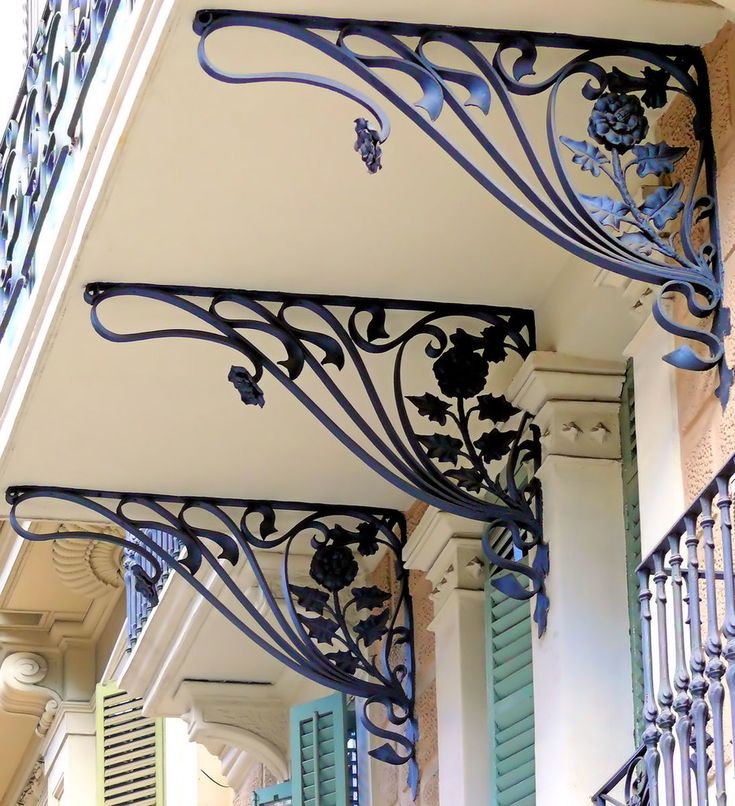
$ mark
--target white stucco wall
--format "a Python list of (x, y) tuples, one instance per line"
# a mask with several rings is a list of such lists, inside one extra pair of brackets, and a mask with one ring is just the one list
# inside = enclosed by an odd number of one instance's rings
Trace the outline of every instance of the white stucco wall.
[(11, 109), (21, 81), (25, 59), (24, 16), (24, 0), (4, 0), (0, 9), (0, 124), (3, 130), (10, 115)]

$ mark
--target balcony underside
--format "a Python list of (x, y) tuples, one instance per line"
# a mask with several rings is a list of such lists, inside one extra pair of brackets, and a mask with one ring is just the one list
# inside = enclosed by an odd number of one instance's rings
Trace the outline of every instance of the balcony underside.
[[(178, 3), (121, 139), (107, 144), (112, 163), (89, 215), (81, 221), (82, 240), (47, 336), (14, 420), (5, 423), (0, 485), (39, 483), (88, 488), (361, 503), (405, 509), (411, 499), (375, 476), (321, 429), (301, 405), (271, 383), (266, 408), (245, 407), (225, 379), (236, 356), (208, 344), (162, 341), (124, 345), (109, 344), (93, 333), (82, 294), (85, 283), (99, 281), (165, 283), (517, 306), (536, 312), (538, 348), (616, 360), (639, 324), (619, 290), (594, 283), (598, 271), (557, 248), (505, 210), (410, 123), (395, 115), (381, 173), (371, 177), (353, 150), (355, 107), (348, 99), (293, 85), (228, 86), (211, 80), (198, 66), (192, 24), (194, 4)], [(244, 70), (295, 69), (319, 72), (325, 61), (299, 44), (247, 30), (223, 33), (213, 44), (213, 52), (226, 68)], [(512, 154), (519, 149), (506, 126), (498, 125), (498, 145)], [(141, 324), (150, 309), (130, 305), (128, 324)], [(589, 105), (582, 97), (568, 112), (586, 121)], [(544, 137), (542, 106), (530, 112), (539, 118), (535, 137)], [(61, 509), (34, 515), (63, 518)], [(468, 21), (458, 10), (455, 21)]]

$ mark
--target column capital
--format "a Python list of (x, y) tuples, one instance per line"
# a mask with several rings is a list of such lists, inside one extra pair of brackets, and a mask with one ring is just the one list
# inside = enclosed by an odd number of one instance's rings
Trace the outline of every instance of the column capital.
[(606, 459), (620, 458), (620, 441), (618, 415), (620, 394), (625, 375), (625, 365), (621, 362), (582, 358), (553, 352), (535, 351), (526, 359), (508, 389), (508, 398), (517, 406), (535, 415), (535, 421), (541, 431), (544, 458), (553, 455)]

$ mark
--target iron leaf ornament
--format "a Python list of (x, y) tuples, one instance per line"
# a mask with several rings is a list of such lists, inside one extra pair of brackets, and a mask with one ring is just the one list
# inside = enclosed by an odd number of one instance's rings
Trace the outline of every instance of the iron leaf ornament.
[[(541, 493), (534, 473), (540, 460), (539, 436), (528, 415), (514, 407), (496, 387), (507, 374), (506, 362), (519, 366), (534, 348), (534, 316), (526, 310), (457, 304), (302, 295), (223, 289), (99, 283), (88, 286), (85, 295), (96, 332), (113, 343), (163, 338), (203, 339), (235, 350), (248, 366), (234, 365), (228, 376), (244, 405), (256, 408), (266, 405), (272, 389), (265, 376), (270, 375), (307, 408), (343, 445), (391, 485), (445, 511), (476, 520), (509, 535), (508, 552), (492, 554), (493, 563), (511, 572), (492, 581), (518, 598), (537, 597), (536, 620), (543, 633), (548, 605), (545, 590), (546, 565), (529, 560), (538, 550), (545, 554), (541, 523)], [(130, 298), (143, 298), (183, 312), (193, 320), (194, 327), (126, 332), (109, 328), (101, 310)], [(352, 550), (335, 534), (330, 542), (315, 549), (311, 573), (326, 589), (351, 585), (357, 572)], [(358, 553), (367, 557), (376, 550), (369, 524), (362, 524), (355, 538)], [(407, 381), (407, 368), (422, 370), (422, 381)], [(338, 422), (335, 408), (355, 427), (349, 431)], [(309, 395), (300, 383), (307, 376)]]
[[(374, 119), (358, 118), (356, 148), (371, 174), (380, 169), (381, 148), (390, 134), (389, 116), (372, 96), (381, 96), (399, 113), (407, 117), (499, 202), (555, 243), (589, 263), (627, 277), (660, 286), (653, 313), (659, 324), (681, 342), (664, 360), (679, 368), (698, 371), (720, 368), (718, 396), (725, 405), (733, 377), (724, 357), (723, 340), (730, 330), (729, 313), (722, 305), (723, 270), (716, 201), (715, 166), (707, 69), (701, 51), (696, 47), (634, 43), (574, 36), (208, 9), (197, 12), (193, 29), (199, 37), (198, 59), (204, 71), (214, 79), (232, 84), (283, 81), (315, 86), (350, 98)], [(220, 70), (207, 40), (222, 29), (262, 29), (307, 44), (354, 74), (354, 88), (324, 75), (300, 73), (237, 73)], [(665, 143), (656, 137), (651, 113), (662, 108), (679, 98), (695, 144), (690, 154), (685, 143)], [(523, 156), (506, 154), (496, 137), (501, 126), (511, 131)], [(546, 110), (545, 139), (537, 137), (538, 123), (525, 110), (544, 102)], [(664, 298), (681, 297), (686, 305), (686, 320), (675, 318)], [(417, 91), (396, 89), (391, 76), (409, 77)], [(577, 181), (587, 172), (600, 184), (599, 193), (588, 193), (588, 184)], [(692, 165), (679, 179), (672, 177), (685, 155)], [(639, 199), (643, 179), (662, 184)], [(460, 130), (472, 149), (455, 139)], [(455, 124), (450, 135), (445, 121)]]
[[(415, 714), (413, 620), (407, 570), (401, 559), (406, 537), (405, 518), (397, 511), (349, 506), (105, 492), (53, 487), (13, 487), (5, 494), (11, 506), (10, 521), (17, 534), (31, 541), (69, 540), (102, 540), (122, 547), (137, 590), (155, 607), (162, 576), (173, 570), (251, 641), (287, 667), (317, 683), (363, 700), (360, 718), (366, 729), (383, 742), (369, 752), (381, 761), (408, 767), (408, 778), (415, 795), (418, 779), (416, 756), (417, 726)], [(27, 530), (23, 512), (29, 501), (61, 501), (83, 511), (77, 522), (104, 519), (118, 527), (125, 536), (82, 530), (41, 534)], [(357, 583), (361, 573), (357, 558), (381, 551), (385, 552), (392, 567), (393, 590)], [(251, 590), (242, 586), (243, 569), (249, 568), (266, 608), (258, 605)], [(279, 556), (281, 571), (275, 578), (268, 574), (262, 560), (267, 553)], [(214, 572), (226, 595), (215, 596), (204, 582), (205, 574)], [(306, 553), (312, 555), (307, 572), (298, 561)]]

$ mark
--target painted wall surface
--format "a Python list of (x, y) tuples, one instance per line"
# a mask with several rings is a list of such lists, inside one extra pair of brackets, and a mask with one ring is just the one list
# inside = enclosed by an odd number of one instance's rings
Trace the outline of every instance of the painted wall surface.
[[(732, 392), (725, 412), (713, 395), (717, 380), (715, 373), (689, 373), (678, 371), (677, 376), (678, 400), (685, 496), (688, 502), (702, 488), (713, 474), (735, 450), (735, 396)], [(735, 27), (729, 22), (713, 42), (704, 49), (709, 67), (713, 113), (713, 131), (717, 155), (719, 211), (722, 236), (722, 252), (725, 265), (725, 303), (731, 310), (735, 305), (735, 89), (733, 82), (735, 59)], [(660, 131), (664, 139), (672, 145), (694, 145), (686, 125), (686, 109), (678, 101), (661, 118)], [(735, 362), (735, 336), (732, 332), (725, 342), (727, 361), (732, 366)], [(681, 176), (692, 170), (694, 149), (677, 166)]]
[(25, 59), (25, 24), (24, 3), (20, 0), (5, 0), (0, 11), (0, 125), (4, 129), (10, 114), (23, 74)]

